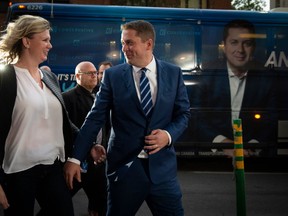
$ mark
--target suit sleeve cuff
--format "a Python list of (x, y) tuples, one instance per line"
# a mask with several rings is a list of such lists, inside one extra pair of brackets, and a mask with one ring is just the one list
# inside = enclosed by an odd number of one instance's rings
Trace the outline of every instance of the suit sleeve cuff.
[(170, 146), (172, 142), (172, 140), (171, 136), (168, 131), (164, 130), (168, 136), (169, 142), (168, 141), (168, 146)]
[(70, 158), (68, 157), (67, 161), (74, 163), (78, 165), (80, 165), (81, 162), (77, 159), (75, 158)]

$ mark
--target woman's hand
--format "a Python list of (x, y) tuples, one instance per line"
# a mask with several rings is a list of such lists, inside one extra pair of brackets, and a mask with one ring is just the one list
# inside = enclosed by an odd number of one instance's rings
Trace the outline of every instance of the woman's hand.
[(9, 205), (8, 201), (6, 197), (6, 195), (1, 185), (0, 186), (0, 206), (1, 204), (3, 208), (6, 209), (10, 206)]
[(106, 152), (105, 148), (101, 145), (99, 144), (97, 144), (93, 146), (90, 152), (91, 155), (94, 161), (94, 164), (97, 165), (99, 163), (101, 163), (105, 161), (106, 159)]

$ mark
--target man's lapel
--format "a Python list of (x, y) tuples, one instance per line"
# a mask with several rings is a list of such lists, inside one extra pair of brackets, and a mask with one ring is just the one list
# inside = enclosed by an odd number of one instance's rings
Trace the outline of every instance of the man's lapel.
[(134, 102), (135, 102), (138, 109), (143, 112), (143, 115), (145, 115), (142, 109), (140, 101), (138, 97), (137, 92), (135, 85), (133, 74), (133, 69), (131, 65), (127, 64), (127, 68), (126, 66), (123, 70), (122, 79), (126, 87), (125, 92), (122, 93), (125, 94), (131, 94), (131, 96)]
[(165, 91), (165, 83), (167, 83), (168, 76), (168, 72), (167, 70), (165, 71), (162, 66), (159, 62), (160, 61), (156, 60), (157, 76), (157, 92), (156, 99), (153, 110), (153, 113), (156, 113), (160, 111), (161, 109), (157, 111), (157, 109), (161, 107), (161, 104), (159, 104), (160, 99), (161, 95), (163, 95)]

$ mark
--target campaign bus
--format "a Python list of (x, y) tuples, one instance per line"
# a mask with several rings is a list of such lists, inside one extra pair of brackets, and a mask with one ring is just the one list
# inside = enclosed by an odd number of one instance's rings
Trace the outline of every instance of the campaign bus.
[[(42, 65), (48, 65), (58, 77), (63, 92), (75, 86), (74, 68), (81, 61), (92, 61), (96, 66), (103, 61), (110, 61), (115, 65), (125, 62), (124, 56), (121, 51), (121, 33), (120, 28), (121, 24), (133, 20), (147, 20), (154, 25), (156, 33), (156, 42), (153, 54), (159, 59), (178, 65), (182, 70), (191, 105), (191, 118), (187, 129), (175, 145), (178, 154), (199, 157), (218, 157), (227, 156), (225, 151), (234, 148), (231, 135), (228, 137), (223, 130), (232, 127), (231, 116), (235, 112), (242, 121), (243, 127), (243, 143), (246, 155), (252, 157), (286, 157), (288, 148), (288, 12), (263, 12), (175, 8), (89, 5), (68, 4), (32, 3), (18, 3), (11, 6), (7, 13), (6, 24), (21, 15), (28, 14), (42, 16), (50, 21), (53, 29), (51, 33), (51, 42), (53, 47), (49, 53), (48, 60)], [(225, 105), (226, 101), (231, 101), (229, 90), (225, 94), (223, 85), (218, 86), (214, 83), (226, 79), (228, 73), (227, 64), (221, 64), (226, 58), (223, 41), (223, 29), (226, 24), (235, 19), (248, 21), (253, 24), (256, 32), (243, 36), (253, 40), (253, 53), (250, 57), (259, 67), (254, 74), (248, 70), (245, 87), (249, 88), (242, 95), (242, 109), (232, 109), (229, 102)], [(229, 138), (230, 142), (223, 142), (224, 138)], [(214, 80), (213, 84), (205, 83)], [(211, 101), (214, 96), (215, 101)]]

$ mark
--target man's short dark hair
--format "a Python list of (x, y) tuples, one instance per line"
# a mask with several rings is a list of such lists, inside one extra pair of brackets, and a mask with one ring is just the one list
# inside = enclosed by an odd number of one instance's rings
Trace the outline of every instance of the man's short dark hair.
[[(250, 22), (246, 20), (242, 20), (238, 19), (237, 20), (233, 20), (229, 22), (224, 26), (223, 37), (223, 41), (225, 42), (229, 34), (229, 29), (234, 28), (243, 28), (248, 29), (249, 33), (253, 34), (255, 33), (255, 29), (254, 25)], [(255, 44), (254, 37), (253, 39), (253, 40)]]

